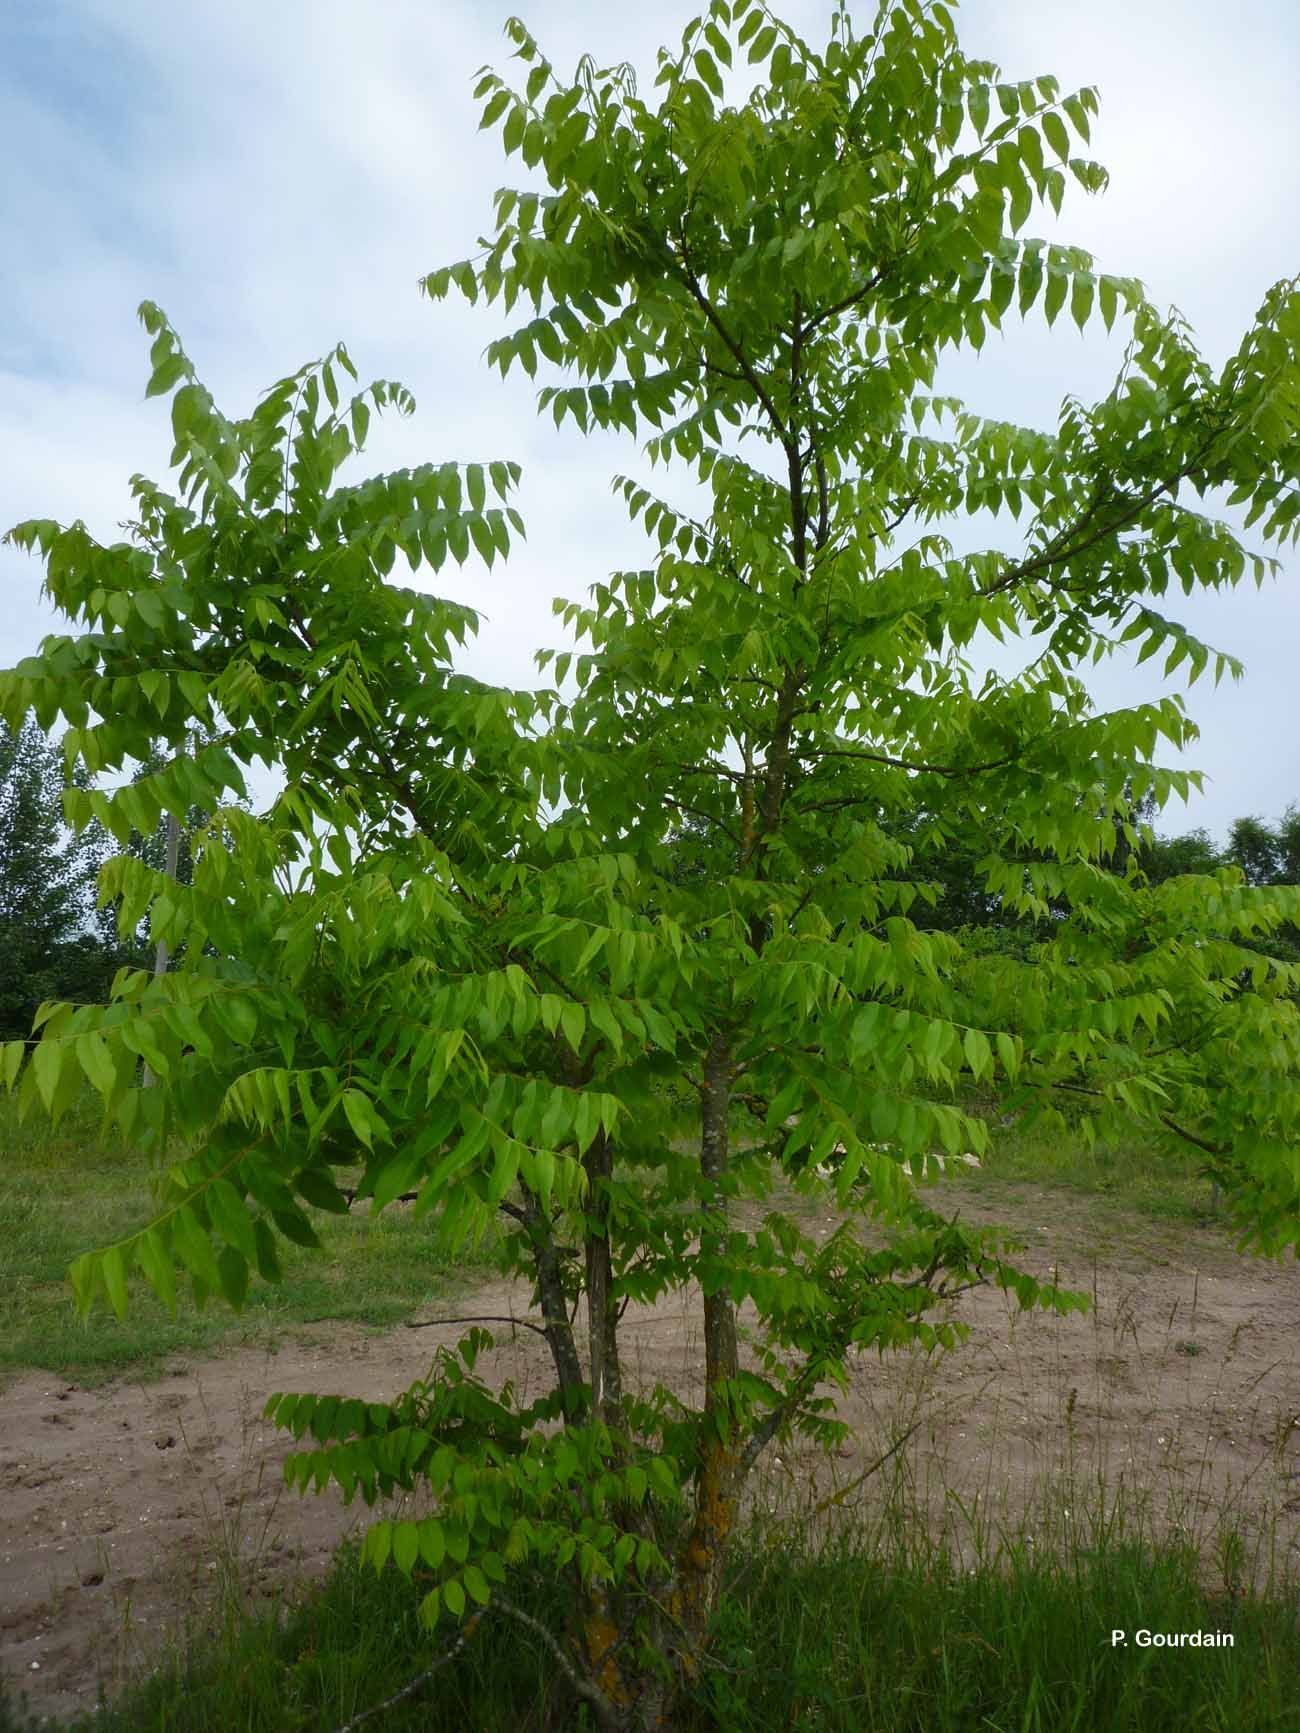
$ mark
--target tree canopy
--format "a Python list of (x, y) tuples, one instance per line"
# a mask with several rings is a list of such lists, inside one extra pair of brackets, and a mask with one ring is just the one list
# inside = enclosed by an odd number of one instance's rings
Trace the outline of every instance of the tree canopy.
[[(1157, 883), (1109, 869), (1133, 805), (1195, 783), (1155, 758), (1195, 736), (1179, 697), (1099, 713), (1082, 672), (1126, 643), (1196, 676), (1236, 668), (1167, 613), (1179, 595), (1265, 577), (1276, 565), (1204, 502), (1227, 496), (1263, 545), (1296, 539), (1298, 289), (1281, 282), (1220, 371), (1134, 281), (1025, 230), (1036, 207), (1106, 180), (1084, 152), (1097, 99), (966, 56), (938, 0), (888, 0), (861, 32), (843, 8), (816, 49), (751, 0), (712, 0), (642, 94), (628, 66), (559, 74), (516, 20), (520, 84), (483, 73), (483, 117), (532, 178), (500, 193), (485, 248), (425, 280), (527, 315), (488, 350), (500, 370), (551, 368), (538, 400), (559, 427), (623, 429), (704, 500), (697, 511), (629, 476), (616, 489), (647, 535), (648, 559), (560, 610), (576, 646), (538, 656), (554, 687), (509, 692), (456, 671), (473, 613), (390, 574), (506, 555), (520, 528), (510, 464), (441, 462), (342, 485), (375, 409), (413, 407), (391, 382), (343, 397), (344, 347), (280, 381), (244, 419), (223, 416), (155, 306), (150, 392), (171, 397), (176, 492), (136, 477), (137, 527), (122, 545), (38, 520), (10, 533), (45, 559), (49, 594), (81, 626), (0, 679), (0, 711), (66, 722), (68, 756), (98, 773), (166, 738), (167, 767), (117, 791), (73, 790), (67, 814), (124, 836), (202, 806), (191, 885), (120, 856), (100, 888), (184, 955), (171, 975), (122, 970), (107, 1006), (46, 1005), (35, 1053), (3, 1049), (4, 1079), (57, 1113), (88, 1076), (121, 1128), (176, 1154), (156, 1220), (74, 1267), (77, 1297), (125, 1308), (134, 1267), (170, 1300), (179, 1263), (200, 1301), (276, 1275), (280, 1239), (313, 1243), (312, 1211), (346, 1209), (345, 1176), (379, 1209), (401, 1194), (452, 1245), (493, 1232), (504, 1270), (525, 1276), (555, 1370), (554, 1392), (528, 1403), (479, 1376), (480, 1331), (393, 1404), (285, 1396), (270, 1411), (312, 1445), (291, 1461), (290, 1478), (367, 1497), (418, 1482), (438, 1495), (435, 1515), (371, 1528), (369, 1556), (431, 1571), (430, 1621), (482, 1607), (525, 1624), (604, 1727), (660, 1726), (700, 1664), (746, 1476), (775, 1436), (839, 1437), (832, 1396), (862, 1351), (959, 1340), (945, 1300), (971, 1282), (996, 1281), (1027, 1305), (1077, 1302), (1017, 1269), (1002, 1238), (927, 1209), (914, 1184), (936, 1154), (988, 1148), (976, 1087), (1048, 1122), (1068, 1109), (1211, 1167), (1252, 1243), (1277, 1251), (1300, 1233), (1297, 975), (1265, 942), (1300, 911), (1296, 890), (1247, 884), (1233, 867)], [(1130, 333), (1115, 388), (1091, 406), (1068, 397), (1051, 429), (995, 421), (932, 389), (944, 353), (1062, 310)], [(1067, 911), (1027, 954), (999, 952), (913, 918), (941, 894), (924, 861), (968, 848), (985, 892), (1015, 912)], [(698, 1297), (703, 1333), (696, 1388), (640, 1388), (619, 1352), (625, 1309), (680, 1289)], [(572, 1626), (540, 1634), (511, 1593), (531, 1570), (572, 1581)], [(228, 805), (255, 758), (284, 770), (286, 790), (259, 820)], [(797, 1191), (827, 1192), (843, 1224), (823, 1242), (800, 1226)], [(979, 670), (981, 633), (1033, 649), (1014, 675)], [(963, 512), (993, 525), (990, 546), (962, 555), (942, 527)]]

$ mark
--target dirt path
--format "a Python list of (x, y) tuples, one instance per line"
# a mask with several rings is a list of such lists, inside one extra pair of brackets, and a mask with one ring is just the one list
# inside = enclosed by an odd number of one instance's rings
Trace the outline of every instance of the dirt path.
[[(1145, 1494), (1159, 1525), (1180, 1524), (1212, 1549), (1224, 1523), (1246, 1539), (1271, 1531), (1289, 1564), (1300, 1562), (1300, 1268), (1238, 1259), (1208, 1232), (1113, 1249), (1097, 1264), (1079, 1248), (1097, 1240), (1087, 1200), (1029, 1189), (1018, 1202), (1035, 1243), (1022, 1262), (1097, 1296), (1089, 1316), (1019, 1315), (1001, 1294), (980, 1290), (962, 1297), (958, 1312), (976, 1328), (968, 1346), (937, 1361), (913, 1354), (863, 1360), (844, 1410), (855, 1427), (854, 1444), (826, 1465), (799, 1449), (772, 1453), (762, 1500), (843, 1490), (912, 1419), (923, 1420), (897, 1458), (910, 1487), (942, 1522), (956, 1492), (992, 1519), (1061, 1510), (1062, 1476)], [(233, 1569), (246, 1597), (322, 1573), (338, 1540), (368, 1519), (363, 1504), (347, 1511), (333, 1492), (303, 1500), (284, 1491), (279, 1467), (292, 1442), (259, 1420), (272, 1390), (336, 1390), (374, 1400), (389, 1397), (424, 1373), (436, 1343), (454, 1339), (453, 1327), (367, 1334), (354, 1328), (314, 1326), (272, 1352), (241, 1350), (145, 1384), (125, 1382), (88, 1392), (40, 1373), (23, 1377), (0, 1394), (0, 1669), (38, 1712), (67, 1716), (160, 1655), (169, 1633), (202, 1620), (224, 1570)], [(628, 1372), (636, 1382), (686, 1384), (695, 1356), (697, 1322), (681, 1299), (629, 1314)], [(498, 1329), (494, 1366), (526, 1390), (546, 1383), (546, 1346), (529, 1331)], [(496, 1285), (457, 1300), (456, 1314), (523, 1312), (527, 1294)], [(843, 1507), (868, 1513), (884, 1482), (846, 1492)], [(1005, 1196), (994, 1210), (963, 1194), (963, 1216), (1009, 1218)]]

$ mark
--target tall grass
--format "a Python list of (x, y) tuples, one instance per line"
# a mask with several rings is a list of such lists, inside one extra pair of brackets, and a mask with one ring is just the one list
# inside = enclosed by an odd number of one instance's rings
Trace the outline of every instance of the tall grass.
[[(1244, 1589), (1226, 1549), (1220, 1578), (1209, 1581), (1195, 1547), (1154, 1540), (1138, 1504), (1093, 1504), (1053, 1531), (1045, 1509), (1009, 1533), (973, 1521), (974, 1553), (935, 1539), (898, 1490), (871, 1525), (811, 1524), (795, 1510), (754, 1520), (734, 1555), (711, 1665), (677, 1724), (682, 1733), (770, 1733), (781, 1728), (829, 1733), (1279, 1733), (1300, 1723), (1300, 1595), (1294, 1582), (1274, 1580), (1259, 1594)], [(422, 1671), (446, 1636), (429, 1637), (414, 1618), (420, 1591), (391, 1571), (377, 1577), (347, 1548), (322, 1588), (298, 1605), (250, 1616), (233, 1582), (215, 1628), (178, 1644), (155, 1674), (115, 1704), (68, 1726), (71, 1733), (329, 1733), (391, 1697)], [(582, 1729), (585, 1712), (555, 1694), (553, 1670), (543, 1654), (489, 1614), (463, 1653), (419, 1691), (366, 1723), (387, 1733)], [(1143, 1647), (1138, 1632), (1185, 1633), (1230, 1632), (1234, 1647)], [(536, 1583), (527, 1605), (559, 1631), (564, 1609), (556, 1587)]]

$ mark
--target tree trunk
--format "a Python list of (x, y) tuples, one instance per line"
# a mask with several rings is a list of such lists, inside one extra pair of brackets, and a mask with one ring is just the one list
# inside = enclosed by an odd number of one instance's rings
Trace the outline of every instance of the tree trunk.
[[(706, 1389), (695, 1497), (695, 1519), (681, 1562), (675, 1610), (689, 1645), (681, 1658), (687, 1675), (694, 1676), (698, 1662), (691, 1650), (703, 1644), (718, 1599), (726, 1547), (735, 1523), (741, 1479), (738, 1444), (729, 1410), (729, 1387), (738, 1374), (738, 1345), (735, 1303), (725, 1289), (704, 1296)], [(728, 1123), (734, 1068), (728, 1040), (719, 1034), (712, 1043), (705, 1060), (702, 1123), (701, 1165), (707, 1186), (700, 1250), (720, 1252), (728, 1221), (728, 1204), (721, 1185), (729, 1162)]]
[(524, 1201), (524, 1222), (533, 1250), (533, 1260), (537, 1278), (538, 1300), (566, 1414), (572, 1418), (577, 1414), (583, 1381), (581, 1366), (566, 1305), (560, 1259), (551, 1226), (535, 1193), (520, 1181), (520, 1188)]
[(609, 1238), (610, 1200), (607, 1186), (613, 1171), (613, 1150), (604, 1131), (597, 1135), (588, 1149), (585, 1164), (589, 1185), (587, 1217), (597, 1225), (586, 1230), (585, 1253), (593, 1416), (614, 1428), (621, 1423), (622, 1382), (618, 1348), (618, 1301), (613, 1294), (612, 1257)]
[[(584, 1593), (580, 1640), (576, 1645), (583, 1674), (597, 1686), (605, 1701), (596, 1718), (607, 1733), (670, 1733), (678, 1693), (696, 1680), (721, 1587), (727, 1544), (736, 1522), (743, 1468), (727, 1391), (738, 1372), (737, 1308), (724, 1290), (704, 1296), (706, 1387), (695, 1486), (695, 1515), (671, 1582), (662, 1586), (661, 1612), (637, 1598), (638, 1611), (652, 1626), (637, 1633), (640, 1642), (667, 1659), (663, 1671), (640, 1671), (619, 1640), (632, 1638), (625, 1609), (598, 1586)], [(728, 1222), (728, 1205), (722, 1186), (728, 1163), (728, 1119), (735, 1067), (728, 1038), (718, 1035), (705, 1055), (700, 1168), (705, 1180), (701, 1251), (721, 1253)], [(609, 1245), (606, 1237), (592, 1234), (587, 1243), (588, 1301), (591, 1322), (593, 1387), (605, 1393), (596, 1410), (603, 1416), (611, 1415), (619, 1387), (615, 1308), (609, 1300)], [(607, 1178), (613, 1162), (604, 1147), (587, 1158), (594, 1191), (588, 1213), (602, 1220), (600, 1179)]]

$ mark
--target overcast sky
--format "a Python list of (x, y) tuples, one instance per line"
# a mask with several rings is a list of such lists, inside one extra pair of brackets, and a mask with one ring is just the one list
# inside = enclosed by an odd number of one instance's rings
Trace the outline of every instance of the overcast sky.
[[(397, 377), (416, 393), (417, 416), (373, 432), (366, 466), (511, 457), (523, 463), (528, 545), (490, 576), (473, 565), (430, 581), (487, 616), (468, 664), (481, 678), (531, 685), (533, 650), (559, 641), (550, 598), (576, 597), (613, 567), (646, 564), (646, 547), (609, 491), (610, 476), (639, 467), (627, 438), (587, 440), (536, 416), (528, 379), (488, 374), (480, 358), (497, 316), (420, 298), (418, 277), (469, 252), (489, 224), (491, 192), (524, 172), (502, 163), (496, 133), (478, 133), (471, 78), (484, 61), (506, 70), (505, 8), (484, 0), (237, 0), (182, 6), (171, 0), (6, 0), (0, 21), (0, 528), (28, 516), (81, 517), (106, 540), (129, 513), (128, 476), (138, 470), (164, 481), (170, 444), (166, 402), (143, 400), (148, 345), (134, 312), (144, 297), (161, 303), (221, 406), (242, 414), (269, 383), (343, 338), (364, 377)], [(1060, 225), (1036, 214), (1028, 229), (1093, 249), (1100, 268), (1142, 277), (1155, 301), (1180, 307), (1216, 365), (1233, 349), (1269, 284), (1300, 269), (1300, 134), (1295, 97), (1300, 9), (1289, 0), (968, 0), (958, 14), (966, 52), (998, 60), (1010, 79), (1055, 72), (1066, 89), (1096, 83), (1103, 99), (1092, 150), (1113, 174), (1105, 197), (1068, 196)], [(1273, 817), (1300, 795), (1300, 705), (1296, 704), (1300, 557), (1289, 552), (1277, 584), (1183, 604), (1181, 618), (1248, 666), (1240, 685), (1199, 683), (1188, 699), (1203, 736), (1188, 761), (1209, 774), (1206, 796), (1167, 810), (1161, 828), (1223, 830), (1243, 812)], [(1050, 422), (1065, 391), (1099, 396), (1113, 376), (1119, 340), (1081, 336), (1063, 319), (1053, 333), (1017, 327), (950, 369), (944, 383), (986, 414)], [(548, 56), (567, 71), (584, 50), (652, 72), (658, 42), (678, 38), (690, 4), (626, 7), (595, 0), (514, 0)], [(41, 599), (38, 563), (0, 549), (0, 666), (33, 651), (57, 618)], [(1107, 708), (1163, 690), (1149, 663), (1139, 674), (1114, 666), (1094, 683)], [(830, 0), (785, 0), (784, 17), (824, 41)]]

